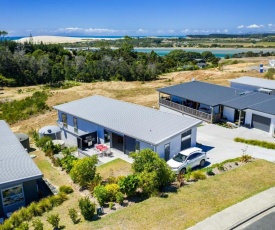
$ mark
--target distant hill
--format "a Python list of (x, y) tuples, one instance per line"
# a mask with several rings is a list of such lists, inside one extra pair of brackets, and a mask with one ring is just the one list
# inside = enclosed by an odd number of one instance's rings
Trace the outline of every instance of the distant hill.
[(275, 36), (275, 33), (257, 33), (253, 34), (217, 34), (201, 35), (188, 35), (185, 37), (196, 38), (262, 38), (271, 36)]

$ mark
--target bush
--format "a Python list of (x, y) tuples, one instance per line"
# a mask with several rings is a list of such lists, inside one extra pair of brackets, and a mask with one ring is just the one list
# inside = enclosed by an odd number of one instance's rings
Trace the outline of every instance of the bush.
[(122, 204), (124, 200), (124, 196), (123, 193), (119, 192), (117, 192), (116, 195), (116, 202), (120, 204)]
[(238, 138), (238, 137), (234, 139), (235, 142), (239, 142), (247, 144), (261, 147), (269, 149), (275, 149), (275, 143), (263, 141), (251, 139)]
[(206, 170), (206, 174), (209, 176), (215, 175), (215, 173), (214, 173), (212, 168), (210, 167), (209, 166)]
[(45, 198), (41, 200), (40, 200), (38, 204), (37, 204), (40, 209), (44, 212), (48, 212), (48, 211), (52, 210), (53, 206), (50, 200), (48, 199), (50, 198)]
[(240, 157), (240, 161), (246, 163), (250, 161), (251, 161), (252, 157), (251, 156), (247, 154), (244, 154)]
[(23, 207), (17, 211), (18, 215), (19, 215), (21, 220), (24, 221), (29, 221), (32, 217), (32, 215), (27, 208)]
[(32, 202), (27, 208), (27, 209), (32, 215), (33, 216), (41, 216), (43, 213), (43, 209), (42, 211), (41, 207), (38, 206), (38, 203), (34, 202)]
[(95, 176), (92, 181), (88, 184), (89, 190), (93, 196), (94, 191), (94, 188), (99, 185), (100, 185), (101, 181), (102, 183), (102, 178), (99, 173), (96, 173)]
[(73, 193), (74, 189), (73, 191), (72, 187), (64, 185), (62, 186), (60, 186), (59, 191), (60, 192), (64, 192), (62, 193), (68, 194)]
[(82, 216), (83, 214), (84, 219), (89, 221), (92, 220), (93, 217), (95, 212), (95, 204), (90, 201), (88, 197), (84, 197), (86, 198), (81, 198), (79, 201), (79, 207), (81, 211)]
[(52, 228), (57, 228), (59, 227), (60, 217), (59, 219), (59, 214), (53, 214), (49, 216), (48, 215), (47, 222), (48, 222), (54, 227)]
[(94, 190), (94, 194), (97, 199), (98, 202), (100, 206), (102, 206), (107, 202), (109, 197), (108, 198), (108, 193), (106, 187), (102, 185), (99, 185), (95, 187)]
[(198, 170), (196, 171), (194, 171), (192, 172), (190, 177), (192, 177), (190, 178), (196, 181), (198, 180), (202, 180), (206, 179), (206, 176), (202, 171)]
[(119, 185), (115, 184), (107, 184), (105, 187), (107, 191), (108, 196), (108, 200), (111, 201), (115, 201), (116, 199), (116, 195), (118, 191), (119, 193)]
[(29, 230), (29, 224), (26, 222), (21, 223), (17, 228), (14, 229), (17, 230)]
[(128, 175), (127, 177), (123, 178), (118, 181), (118, 184), (120, 188), (121, 192), (125, 193), (127, 196), (131, 196), (135, 194), (136, 192), (137, 186), (138, 188), (139, 181), (138, 177), (135, 175)]
[(83, 187), (84, 186), (88, 185), (94, 178), (96, 170), (96, 165), (98, 161), (96, 154), (91, 157), (86, 157), (76, 161), (74, 161), (73, 166), (73, 167), (70, 172), (70, 175), (73, 181)]
[(40, 219), (36, 219), (32, 221), (32, 225), (34, 229), (35, 230), (43, 230), (43, 224), (41, 220)]
[(113, 209), (114, 205), (115, 205), (114, 202), (109, 202), (109, 209)]
[(66, 156), (61, 159), (60, 160), (61, 165), (62, 169), (64, 169), (67, 173), (71, 173), (70, 172), (73, 167), (74, 162), (78, 160), (75, 156), (71, 155), (64, 155)]
[(16, 213), (13, 213), (11, 217), (10, 216), (9, 220), (11, 224), (14, 228), (19, 227), (19, 226), (22, 222), (19, 215), (18, 216), (18, 212), (14, 212)]
[(71, 219), (74, 224), (77, 224), (78, 222), (78, 217), (77, 219), (78, 216), (77, 211), (73, 208), (71, 208), (71, 210), (70, 208), (68, 212)]

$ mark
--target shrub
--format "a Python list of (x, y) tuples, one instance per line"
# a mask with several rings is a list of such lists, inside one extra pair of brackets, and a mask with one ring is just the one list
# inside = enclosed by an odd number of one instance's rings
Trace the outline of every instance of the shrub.
[(32, 221), (32, 225), (34, 229), (35, 230), (43, 230), (43, 224), (41, 220), (40, 219), (36, 219)]
[(251, 156), (247, 154), (244, 154), (240, 157), (240, 161), (246, 163), (250, 161), (251, 161), (252, 157)]
[(60, 220), (59, 215), (60, 214), (53, 214), (49, 216), (48, 215), (47, 222), (49, 222), (53, 227), (54, 228), (58, 228)]
[(70, 175), (73, 181), (83, 187), (84, 186), (88, 185), (94, 178), (96, 170), (96, 165), (98, 161), (96, 154), (91, 157), (88, 157), (78, 160), (73, 163), (73, 167), (70, 172)]
[(18, 216), (18, 212), (14, 212), (16, 213), (13, 213), (11, 217), (9, 218), (10, 222), (14, 228), (19, 227), (19, 226), (22, 222), (19, 215)]
[(107, 191), (108, 196), (108, 200), (113, 201), (117, 200), (116, 199), (116, 195), (120, 188), (118, 184), (107, 184), (105, 187)]
[(114, 202), (109, 202), (109, 209), (113, 209), (114, 205)]
[(137, 186), (138, 188), (139, 181), (138, 177), (135, 175), (128, 175), (128, 176), (123, 178), (118, 181), (118, 184), (120, 188), (121, 192), (125, 193), (127, 196), (131, 196), (135, 194), (136, 192)]
[(215, 173), (214, 173), (212, 168), (210, 167), (209, 166), (206, 170), (206, 174), (209, 176), (215, 175)]
[(192, 179), (197, 181), (198, 180), (202, 180), (206, 179), (206, 176), (202, 171), (198, 170), (197, 171), (193, 171), (191, 174), (191, 177)]
[(19, 216), (21, 217), (19, 218), (23, 221), (29, 221), (32, 217), (32, 215), (28, 209), (24, 207), (23, 207), (17, 211)]
[(21, 223), (17, 228), (14, 229), (17, 230), (29, 230), (29, 224), (26, 222)]
[(95, 187), (94, 190), (94, 194), (97, 199), (98, 202), (100, 206), (103, 206), (105, 203), (106, 202), (108, 201), (108, 193), (106, 188), (104, 187), (106, 186), (100, 185), (99, 185)]
[(92, 195), (94, 192), (94, 188), (99, 185), (100, 185), (101, 181), (102, 183), (102, 178), (99, 173), (96, 173), (94, 178), (93, 179), (88, 185), (89, 189)]
[(27, 207), (27, 209), (32, 215), (33, 216), (39, 216), (43, 214), (43, 209), (42, 211), (41, 207), (38, 206), (38, 204), (39, 203), (33, 202)]
[(72, 187), (64, 185), (62, 186), (60, 186), (59, 191), (60, 192), (64, 192), (62, 193), (68, 194), (73, 193), (74, 189), (73, 191)]
[(77, 211), (73, 208), (71, 208), (71, 210), (70, 208), (68, 212), (71, 219), (74, 224), (77, 224), (78, 222), (78, 217), (77, 219), (78, 216)]
[(40, 200), (38, 204), (37, 204), (40, 209), (44, 212), (46, 212), (52, 210), (53, 206), (50, 200), (48, 199), (50, 198), (45, 198), (41, 200)]
[(81, 198), (79, 201), (79, 207), (81, 211), (81, 213), (83, 216), (85, 220), (90, 220), (88, 221), (92, 220), (93, 217), (95, 212), (95, 204), (90, 201), (88, 197), (84, 197), (86, 198)]
[(61, 165), (62, 169), (64, 169), (67, 173), (71, 173), (70, 172), (73, 166), (74, 162), (78, 160), (75, 156), (71, 155), (64, 155), (66, 156), (61, 159), (60, 160)]
[(269, 149), (275, 149), (275, 143), (263, 141), (251, 139), (246, 139), (237, 137), (237, 138), (234, 139), (235, 142), (239, 142), (251, 145), (258, 146)]
[(124, 196), (123, 193), (119, 192), (117, 192), (116, 195), (116, 202), (120, 204), (122, 204), (124, 200)]
[(217, 169), (221, 171), (222, 171), (226, 170), (224, 169), (224, 165), (221, 163), (217, 165)]

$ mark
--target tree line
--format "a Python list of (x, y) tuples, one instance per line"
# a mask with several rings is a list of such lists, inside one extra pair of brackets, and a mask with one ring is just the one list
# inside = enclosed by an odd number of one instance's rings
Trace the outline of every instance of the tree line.
[(158, 55), (153, 51), (149, 53), (135, 52), (131, 43), (131, 38), (125, 37), (119, 48), (115, 50), (103, 45), (100, 49), (96, 50), (80, 51), (71, 51), (64, 49), (62, 45), (58, 44), (35, 44), (30, 41), (22, 44), (12, 41), (4, 40), (0, 42), (0, 84), (10, 86), (18, 86), (54, 83), (66, 80), (74, 80), (83, 82), (106, 81), (114, 80), (127, 81), (148, 81), (157, 79), (160, 74), (177, 70), (177, 68), (186, 65), (195, 65), (195, 59), (199, 58), (204, 59), (212, 64), (217, 65), (219, 59), (214, 56), (211, 52), (198, 53), (194, 52), (188, 52), (181, 50), (173, 50), (167, 55), (162, 57)]

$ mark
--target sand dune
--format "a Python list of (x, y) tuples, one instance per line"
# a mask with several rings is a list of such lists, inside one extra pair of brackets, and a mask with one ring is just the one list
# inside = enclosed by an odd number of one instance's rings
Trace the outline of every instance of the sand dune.
[[(38, 43), (42, 42), (46, 44), (53, 43), (69, 43), (80, 42), (84, 39), (80, 38), (69, 37), (57, 36), (33, 36), (32, 39), (34, 43)], [(17, 41), (22, 43), (30, 40), (30, 38), (28, 37), (26, 38), (22, 38)]]

